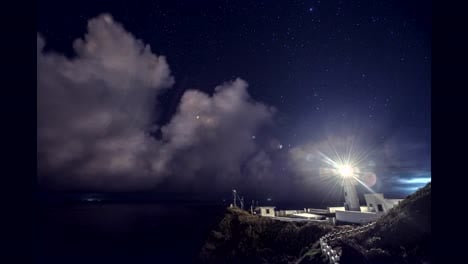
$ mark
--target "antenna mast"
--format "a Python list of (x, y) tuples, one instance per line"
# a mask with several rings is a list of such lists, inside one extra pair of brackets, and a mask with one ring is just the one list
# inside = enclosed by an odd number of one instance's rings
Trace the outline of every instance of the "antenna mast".
[(237, 207), (236, 199), (237, 195), (237, 191), (234, 189), (232, 190), (233, 194), (233, 206), (236, 207)]
[(233, 196), (233, 206), (236, 207), (237, 207), (237, 201), (241, 202), (240, 203), (240, 208), (243, 209), (244, 209), (244, 197), (240, 197), (235, 189), (232, 190)]

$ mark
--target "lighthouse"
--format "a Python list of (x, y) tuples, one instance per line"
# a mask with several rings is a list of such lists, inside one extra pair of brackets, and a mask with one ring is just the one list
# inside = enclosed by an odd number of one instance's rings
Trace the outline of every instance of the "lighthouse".
[(355, 173), (355, 169), (352, 166), (346, 165), (338, 167), (339, 173), (342, 177), (344, 190), (345, 202), (344, 207), (345, 205), (345, 210), (350, 211), (360, 211), (360, 206), (358, 197), (355, 184), (356, 184), (356, 180), (354, 178)]
[(343, 183), (344, 185), (344, 190), (345, 202), (344, 207), (345, 205), (345, 210), (350, 211), (360, 211), (360, 206), (355, 184), (355, 180), (352, 178), (346, 178)]

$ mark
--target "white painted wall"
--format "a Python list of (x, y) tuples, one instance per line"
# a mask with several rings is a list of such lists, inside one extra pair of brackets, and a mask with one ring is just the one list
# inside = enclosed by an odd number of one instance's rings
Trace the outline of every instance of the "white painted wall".
[[(330, 214), (331, 213), (335, 213), (337, 211), (345, 211), (345, 207), (327, 207), (327, 208)], [(368, 211), (368, 207), (366, 206), (360, 206), (361, 213), (362, 212), (366, 212)]]
[(379, 204), (382, 208), (382, 212), (386, 211), (387, 209), (386, 203), (384, 197), (382, 193), (375, 193), (371, 194), (366, 194), (364, 195), (367, 207), (369, 212), (379, 212)]
[(376, 213), (363, 212), (351, 211), (336, 211), (336, 220), (338, 221), (350, 223), (366, 223), (374, 221), (378, 219), (382, 214)]
[(275, 217), (275, 207), (257, 207), (255, 210), (259, 215), (269, 217)]
[(369, 209), (369, 211), (373, 211), (378, 212), (378, 204), (382, 205), (383, 212), (386, 212), (395, 206), (399, 204), (398, 203), (402, 201), (404, 199), (385, 199), (382, 193), (376, 193), (374, 194), (365, 194), (365, 196), (366, 204)]
[(368, 207), (366, 206), (360, 206), (360, 211), (363, 212), (368, 212)]
[(276, 212), (275, 210), (275, 215), (278, 216), (285, 216), (292, 215), (297, 213), (301, 213), (304, 211), (302, 210), (277, 210)]
[(356, 184), (354, 179), (350, 178), (351, 179), (346, 178), (345, 180), (344, 178), (344, 186), (345, 202), (345, 206), (348, 206), (348, 210), (353, 211), (359, 211), (360, 208), (359, 201), (355, 185)]
[(340, 210), (340, 211), (344, 211), (346, 209), (343, 207), (328, 207), (328, 211), (331, 213), (335, 213), (335, 211)]
[(402, 201), (404, 200), (402, 199), (385, 199), (388, 204), (392, 207), (396, 206)]
[(298, 214), (293, 214), (293, 216), (301, 217), (303, 218), (318, 219), (322, 219), (326, 217), (320, 215), (308, 213), (296, 213)]

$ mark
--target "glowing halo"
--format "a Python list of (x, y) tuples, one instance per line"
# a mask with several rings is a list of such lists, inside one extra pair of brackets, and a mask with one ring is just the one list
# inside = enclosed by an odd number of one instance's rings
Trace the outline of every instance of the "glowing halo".
[(369, 191), (374, 192), (370, 187), (375, 185), (376, 181), (376, 176), (373, 171), (375, 168), (375, 163), (366, 161), (372, 151), (370, 150), (359, 149), (355, 143), (355, 139), (351, 138), (349, 139), (340, 139), (326, 142), (328, 143), (316, 149), (317, 152), (321, 158), (322, 164), (319, 169), (320, 176), (326, 181), (333, 185), (331, 191), (335, 192), (346, 184), (361, 185)]
[(338, 169), (339, 175), (346, 178), (353, 176), (354, 176), (355, 170), (352, 166), (345, 164), (343, 165), (339, 165), (337, 169)]
[(361, 148), (365, 144), (360, 144), (356, 137), (348, 136), (350, 137), (330, 137), (326, 140), (318, 143), (306, 145), (294, 152), (295, 161), (298, 161), (297, 165), (300, 165), (301, 172), (305, 172), (313, 177), (305, 179), (311, 182), (315, 179), (320, 180), (320, 184), (324, 185), (323, 191), (325, 192), (322, 198), (322, 202), (342, 196), (345, 191), (343, 187), (350, 184), (364, 187), (368, 192), (375, 193), (370, 187), (375, 186), (377, 179), (375, 172), (377, 166), (370, 156), (374, 152), (372, 148)]

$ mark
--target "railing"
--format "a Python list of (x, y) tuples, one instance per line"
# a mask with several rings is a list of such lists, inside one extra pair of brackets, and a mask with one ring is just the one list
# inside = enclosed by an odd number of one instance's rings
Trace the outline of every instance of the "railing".
[(330, 262), (330, 264), (338, 264), (341, 256), (341, 252), (337, 252), (339, 251), (333, 249), (329, 244), (327, 243), (336, 239), (341, 239), (342, 237), (351, 233), (361, 233), (375, 224), (375, 222), (358, 227), (346, 230), (343, 230), (338, 232), (336, 231), (325, 235), (320, 238), (320, 244), (322, 253)]

